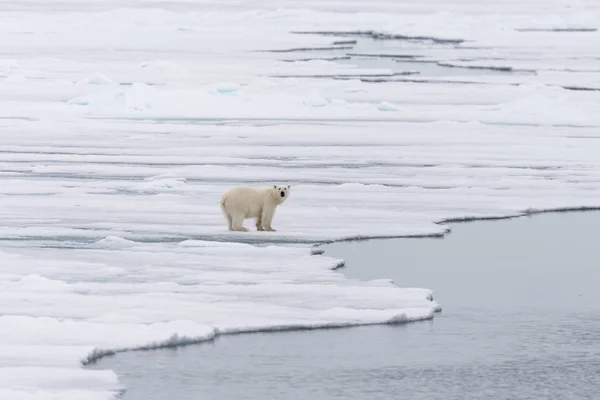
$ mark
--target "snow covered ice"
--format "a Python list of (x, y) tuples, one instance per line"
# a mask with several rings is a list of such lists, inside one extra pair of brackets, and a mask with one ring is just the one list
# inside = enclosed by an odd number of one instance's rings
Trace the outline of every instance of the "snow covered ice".
[[(0, 0), (0, 205), (0, 399), (112, 399), (121, 387), (113, 371), (85, 370), (81, 364), (113, 352), (199, 342), (233, 332), (408, 322), (431, 318), (441, 308), (427, 288), (404, 288), (402, 282), (351, 280), (334, 270), (342, 261), (311, 253), (310, 244), (338, 239), (443, 234), (450, 219), (503, 217), (541, 210), (600, 207), (600, 71), (598, 67), (600, 4), (594, 1), (458, 1), (303, 1), (300, 8), (292, 1), (58, 1)], [(229, 233), (217, 202), (226, 187), (239, 184), (265, 185), (275, 183), (293, 184), (293, 195), (277, 212), (273, 225), (279, 232)], [(364, 55), (347, 60), (351, 52), (382, 55), (372, 68)], [(306, 32), (346, 32), (342, 36)], [(398, 259), (398, 268), (412, 268)]]

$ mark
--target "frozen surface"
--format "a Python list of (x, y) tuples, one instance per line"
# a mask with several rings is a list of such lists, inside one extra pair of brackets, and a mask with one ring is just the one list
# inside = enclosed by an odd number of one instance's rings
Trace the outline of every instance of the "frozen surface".
[[(111, 399), (119, 391), (118, 377), (110, 371), (85, 371), (80, 364), (112, 352), (192, 343), (235, 332), (407, 322), (432, 317), (439, 307), (427, 289), (402, 288), (402, 282), (350, 280), (333, 270), (341, 261), (311, 254), (307, 243), (349, 238), (444, 234), (448, 227), (437, 223), (448, 219), (501, 217), (537, 210), (600, 206), (600, 70), (598, 66), (600, 5), (591, 1), (451, 1), (304, 1), (301, 10), (288, 1), (124, 1), (0, 1), (0, 149), (0, 374), (0, 399)], [(279, 232), (228, 233), (217, 203), (226, 186), (242, 184), (292, 183), (290, 201), (278, 209), (273, 225)], [(345, 31), (343, 36), (290, 33)]]

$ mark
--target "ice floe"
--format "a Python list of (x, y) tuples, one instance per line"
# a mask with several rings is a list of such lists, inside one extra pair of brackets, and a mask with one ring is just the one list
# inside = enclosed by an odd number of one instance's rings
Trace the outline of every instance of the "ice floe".
[[(600, 207), (600, 96), (600, 71), (597, 65), (599, 5), (552, 0), (539, 7), (538, 1), (449, 2), (452, 12), (439, 11), (439, 2), (328, 1), (280, 2), (148, 1), (143, 8), (136, 2), (66, 0), (54, 9), (51, 3), (1, 1), (0, 32), (6, 39), (0, 45), (0, 304), (0, 397), (10, 399), (111, 399), (121, 390), (113, 372), (85, 370), (81, 365), (116, 352), (191, 344), (229, 333), (409, 322), (432, 318), (441, 307), (427, 288), (407, 288), (384, 279), (364, 282), (346, 278), (337, 270), (344, 262), (309, 248), (312, 243), (361, 238), (440, 235), (448, 231), (447, 220), (503, 217), (544, 210)], [(288, 203), (278, 209), (273, 225), (278, 232), (229, 233), (217, 202), (228, 185), (263, 185), (287, 182), (295, 187)], [(399, 259), (398, 268), (413, 268)]]

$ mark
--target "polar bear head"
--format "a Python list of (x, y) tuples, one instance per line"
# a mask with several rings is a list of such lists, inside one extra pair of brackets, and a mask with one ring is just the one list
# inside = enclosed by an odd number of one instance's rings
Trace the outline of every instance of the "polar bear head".
[(289, 197), (291, 189), (290, 190), (290, 185), (273, 185), (269, 190), (271, 195), (276, 199), (277, 203), (281, 204), (282, 203)]

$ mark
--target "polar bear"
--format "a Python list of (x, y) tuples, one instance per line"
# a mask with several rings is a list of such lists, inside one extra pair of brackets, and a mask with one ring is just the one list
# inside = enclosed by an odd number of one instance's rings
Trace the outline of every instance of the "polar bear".
[(228, 227), (230, 231), (249, 231), (243, 225), (244, 219), (251, 219), (256, 218), (256, 226), (258, 231), (276, 231), (270, 226), (275, 213), (276, 207), (286, 201), (290, 194), (290, 186), (278, 185), (274, 185), (271, 187), (262, 189), (243, 186), (234, 187), (226, 191), (221, 198), (221, 208), (228, 222)]

